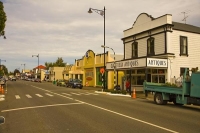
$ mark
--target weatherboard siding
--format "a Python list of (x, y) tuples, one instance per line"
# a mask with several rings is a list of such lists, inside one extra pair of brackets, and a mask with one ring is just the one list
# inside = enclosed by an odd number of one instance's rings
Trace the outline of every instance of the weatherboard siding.
[(165, 51), (165, 37), (164, 33), (160, 33), (162, 34), (158, 34), (153, 36), (151, 36), (155, 38), (155, 43), (154, 41), (155, 45), (155, 54), (163, 54)]
[[(198, 34), (186, 32), (181, 31), (173, 30), (172, 34), (171, 32), (169, 47), (171, 48), (169, 52), (168, 50), (169, 53), (174, 53), (175, 55), (175, 56), (172, 60), (171, 58), (172, 63), (171, 64), (173, 76), (178, 77), (180, 77), (180, 67), (187, 67), (191, 69), (192, 68), (198, 67), (200, 70), (200, 61), (199, 57), (200, 49), (200, 35)], [(188, 40), (188, 56), (180, 56), (180, 36), (186, 36)]]

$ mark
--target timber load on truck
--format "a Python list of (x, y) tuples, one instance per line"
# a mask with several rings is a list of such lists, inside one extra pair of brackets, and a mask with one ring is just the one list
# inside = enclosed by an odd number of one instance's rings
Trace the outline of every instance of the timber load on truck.
[(172, 102), (176, 105), (182, 105), (186, 104), (189, 105), (191, 104), (196, 105), (200, 105), (200, 72), (195, 72), (191, 73), (191, 77), (189, 74), (189, 70), (187, 69), (185, 69), (185, 74), (184, 72), (182, 84), (180, 87), (170, 86), (169, 86), (166, 84), (153, 83), (147, 82), (145, 81), (143, 84), (145, 95), (148, 96), (148, 93), (151, 92), (154, 94), (154, 101), (155, 103), (160, 105), (167, 104), (167, 102)]

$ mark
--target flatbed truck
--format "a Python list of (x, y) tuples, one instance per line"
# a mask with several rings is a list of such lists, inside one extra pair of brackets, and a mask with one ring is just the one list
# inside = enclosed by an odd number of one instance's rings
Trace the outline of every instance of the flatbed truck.
[(148, 96), (148, 93), (151, 92), (154, 94), (154, 102), (159, 105), (164, 105), (168, 103), (166, 102), (172, 102), (176, 105), (192, 105), (190, 104), (196, 105), (200, 105), (200, 72), (192, 72), (190, 77), (188, 74), (190, 70), (186, 69), (184, 74), (182, 83), (181, 87), (177, 87), (167, 86), (166, 84), (152, 83), (144, 81), (143, 86), (145, 95)]

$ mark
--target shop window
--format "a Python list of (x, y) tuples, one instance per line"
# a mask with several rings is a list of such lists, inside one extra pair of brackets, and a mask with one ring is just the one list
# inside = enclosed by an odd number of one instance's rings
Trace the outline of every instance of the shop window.
[(165, 70), (163, 69), (158, 69), (158, 74), (164, 74), (165, 72)]
[(145, 76), (137, 76), (137, 85), (143, 85), (144, 79), (145, 81)]
[(152, 75), (152, 82), (155, 83), (165, 83), (165, 75)]
[(152, 74), (157, 74), (157, 72), (158, 74), (157, 69), (152, 69)]
[(188, 55), (188, 46), (187, 37), (183, 36), (180, 36), (180, 55)]
[(138, 57), (138, 42), (133, 42), (132, 45), (132, 57), (135, 58), (133, 57)]
[(155, 55), (154, 46), (155, 45), (154, 42), (155, 42), (154, 39), (155, 38), (150, 37), (147, 41), (147, 55)]
[(145, 69), (138, 69), (137, 72), (137, 74), (145, 74)]
[(135, 74), (136, 72), (136, 70), (132, 70), (132, 74)]
[(137, 85), (136, 81), (137, 79), (137, 77), (133, 76), (131, 80), (131, 84), (133, 85)]

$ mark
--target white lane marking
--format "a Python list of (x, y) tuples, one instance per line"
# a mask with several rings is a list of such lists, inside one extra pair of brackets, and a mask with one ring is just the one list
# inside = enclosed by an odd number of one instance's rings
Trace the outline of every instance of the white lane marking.
[(33, 98), (28, 94), (25, 95), (29, 98)]
[(91, 93), (87, 92), (83, 95), (98, 95), (100, 94)]
[(44, 93), (47, 95), (51, 97), (54, 96), (48, 93)]
[(19, 95), (15, 95), (16, 99), (20, 99), (20, 96)]
[(69, 96), (73, 96), (71, 94), (63, 93), (62, 94)]
[(154, 127), (160, 128), (160, 129), (174, 133), (178, 133), (178, 132), (171, 130), (167, 128), (164, 128), (164, 127), (153, 124), (139, 119), (125, 115), (114, 111), (103, 108), (92, 104), (88, 103), (78, 100), (64, 96), (57, 93), (52, 92), (38, 87), (31, 85), (33, 87), (37, 88), (41, 90), (46, 91), (53, 94), (63, 97), (76, 101), (81, 103), (84, 104), (90, 105), (90, 106), (98, 108), (102, 110), (106, 110), (105, 111), (113, 113), (127, 118), (140, 122)]
[(77, 95), (81, 95), (76, 93), (71, 92), (71, 94)]
[(1, 98), (5, 97), (5, 95), (0, 95), (0, 99)]
[(0, 98), (0, 101), (4, 101), (6, 99), (4, 98)]
[(37, 95), (39, 97), (43, 97), (43, 96), (39, 94), (34, 94)]
[(18, 108), (6, 110), (2, 110), (1, 112), (8, 112), (20, 110), (30, 109), (39, 108), (49, 107), (62, 106), (71, 105), (82, 104), (84, 103), (68, 103), (66, 104), (56, 104), (48, 105), (38, 106), (26, 107), (22, 108)]

